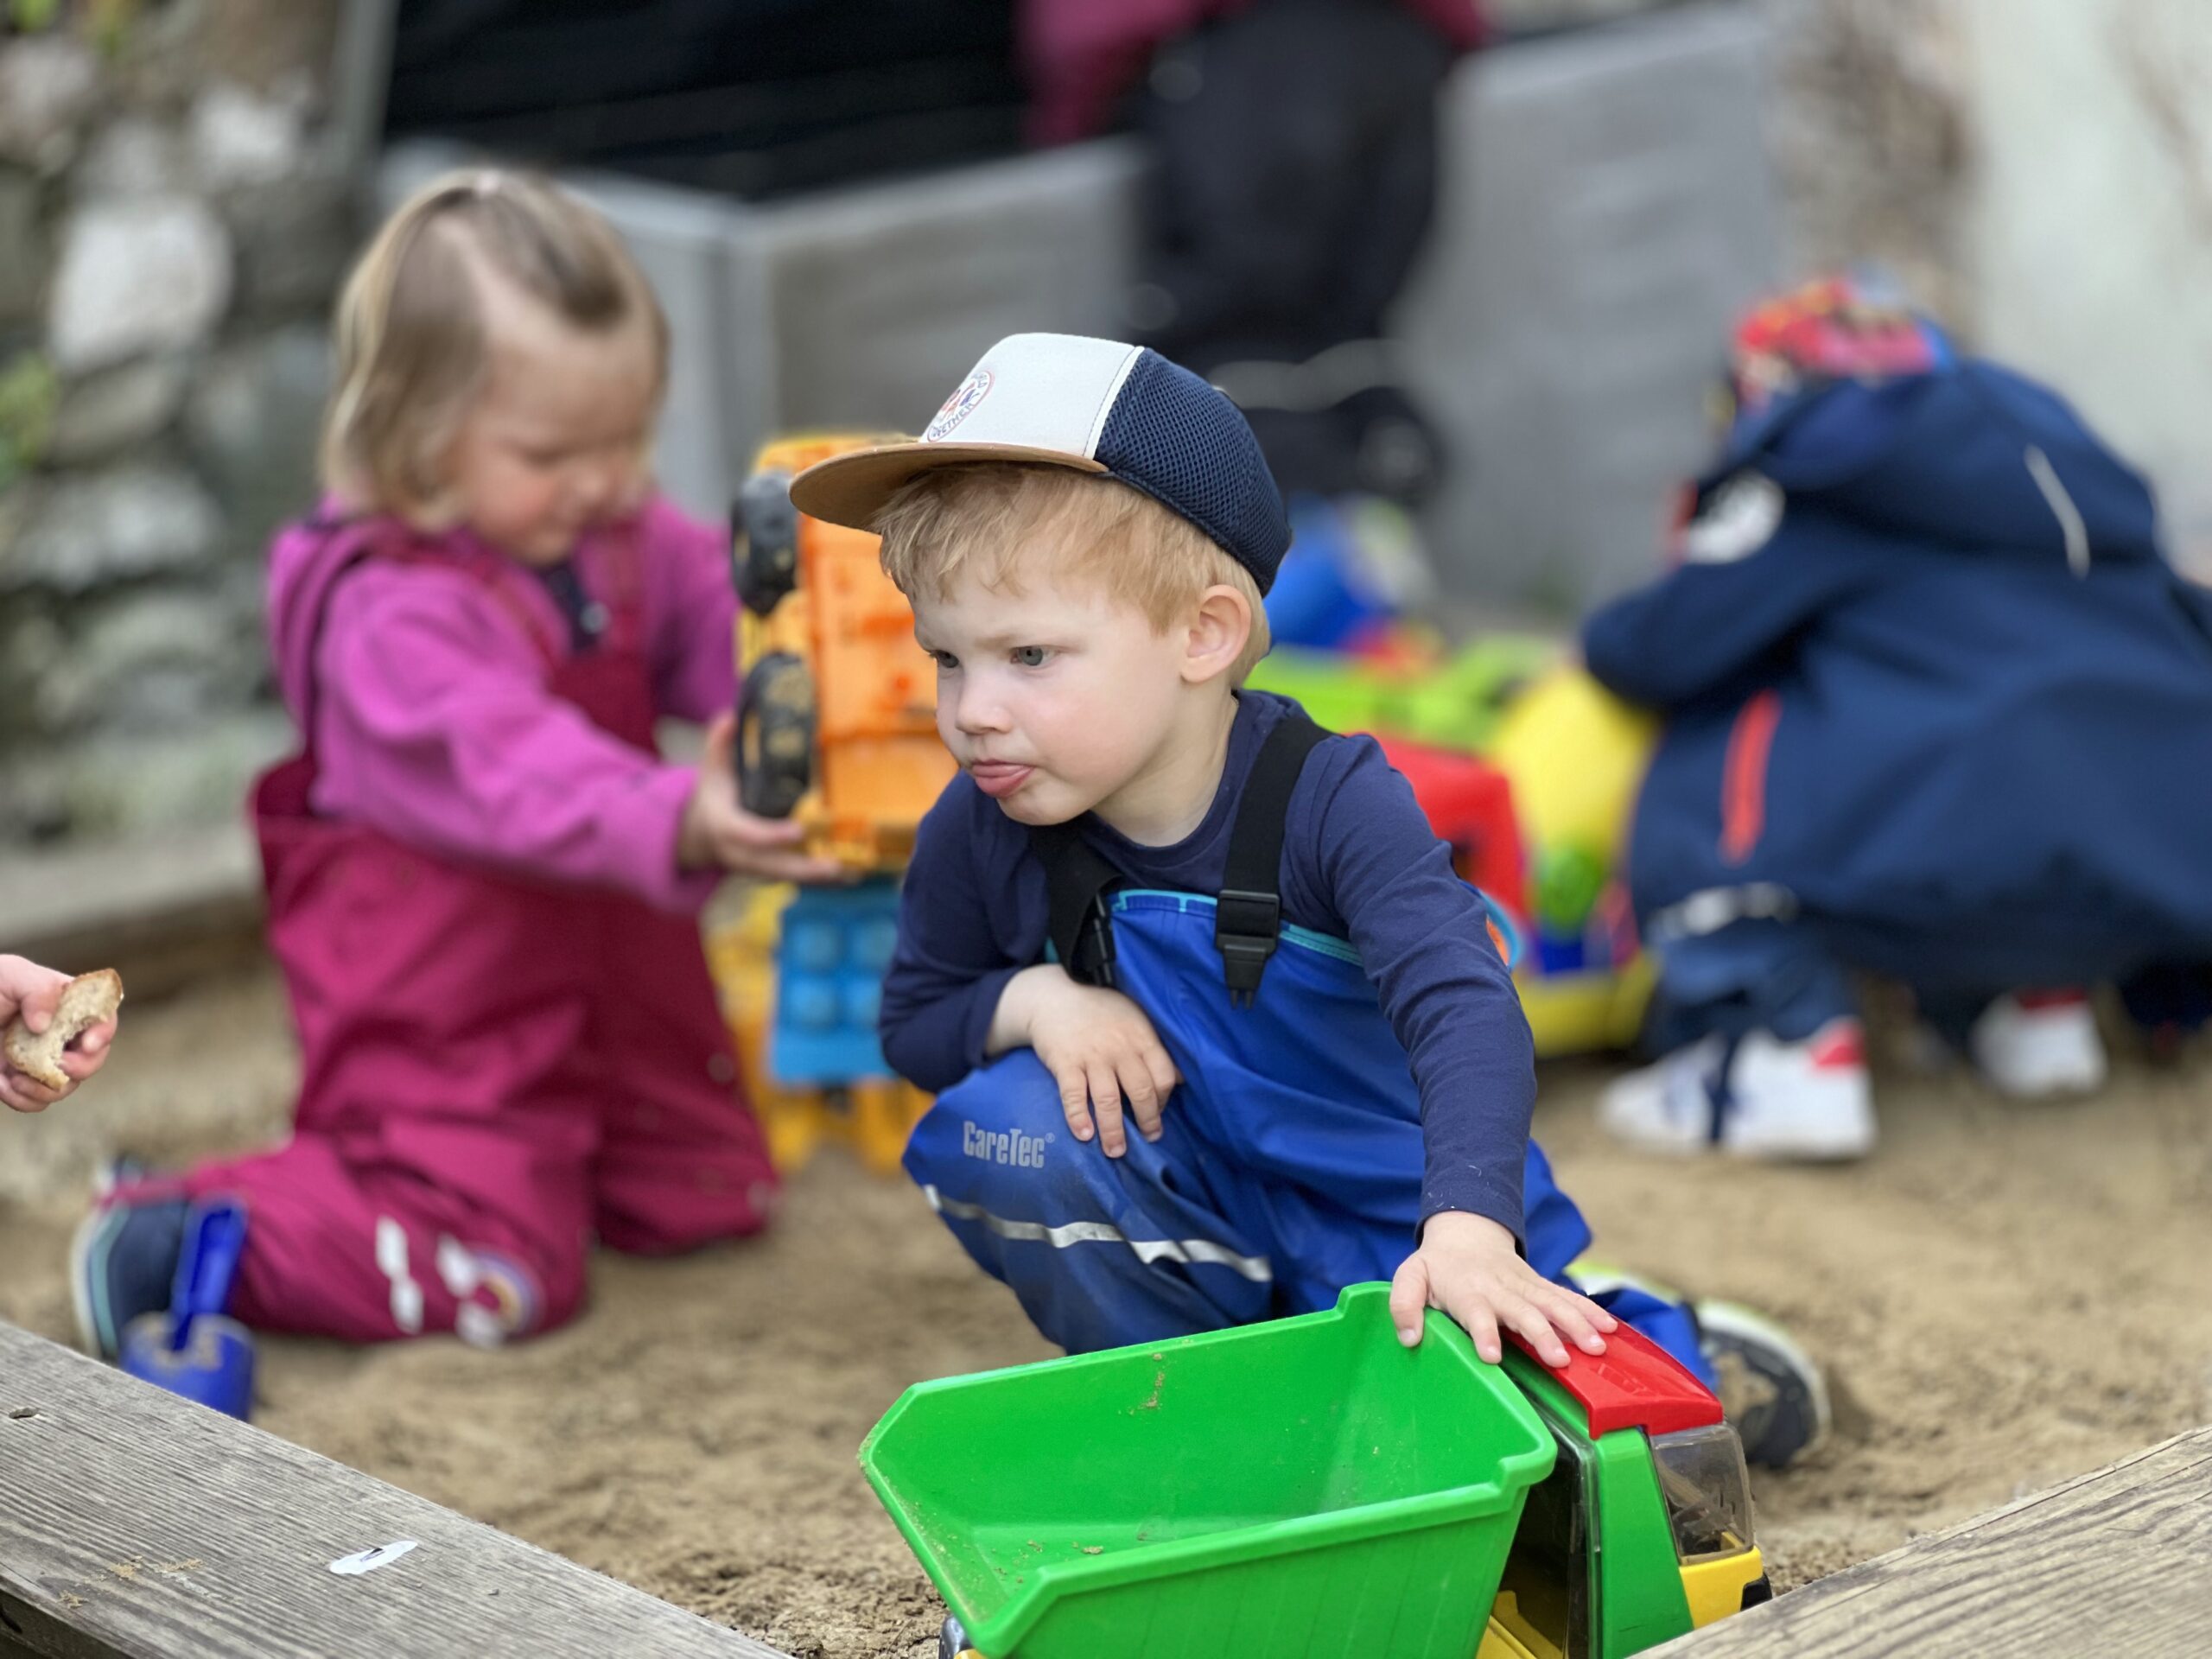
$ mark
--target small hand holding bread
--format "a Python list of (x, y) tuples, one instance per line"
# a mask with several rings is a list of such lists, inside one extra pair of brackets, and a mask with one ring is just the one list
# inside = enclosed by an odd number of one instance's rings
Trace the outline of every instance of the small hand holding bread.
[[(43, 1031), (34, 1033), (19, 1011), (0, 1035), (0, 1056), (6, 1066), (57, 1097), (70, 1090), (80, 1077), (73, 1077), (63, 1063), (72, 1044), (87, 1032), (114, 1020), (124, 995), (120, 976), (109, 969), (69, 979), (61, 988)], [(4, 1071), (0, 1071), (0, 1090), (18, 1109), (33, 1109), (49, 1102), (39, 1096), (29, 1096), (34, 1104), (20, 1106), (13, 1096), (22, 1091), (7, 1089)], [(0, 1011), (9, 1011), (36, 992), (29, 992), (0, 1003)], [(11, 966), (21, 959), (0, 959)]]

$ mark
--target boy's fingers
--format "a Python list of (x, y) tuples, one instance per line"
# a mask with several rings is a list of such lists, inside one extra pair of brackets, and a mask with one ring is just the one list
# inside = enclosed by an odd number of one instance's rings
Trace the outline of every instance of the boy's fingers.
[(1162, 1105), (1180, 1080), (1173, 1064), (1165, 1049), (1155, 1041), (1145, 1051), (1143, 1058), (1157, 1095)]
[(1497, 1320), (1486, 1306), (1478, 1306), (1471, 1319), (1462, 1319), (1463, 1327), (1466, 1329), (1479, 1357), (1488, 1363), (1497, 1363), (1502, 1361), (1503, 1344)]
[(1393, 1280), (1389, 1299), (1389, 1312), (1401, 1343), (1408, 1348), (1417, 1345), (1421, 1339), (1429, 1287), (1427, 1268), (1418, 1253), (1403, 1262)]
[(1563, 1299), (1559, 1305), (1575, 1322), (1577, 1329), (1570, 1334), (1586, 1352), (1598, 1353), (1605, 1351), (1604, 1334), (1618, 1328), (1618, 1321), (1592, 1300), (1577, 1293), (1565, 1291), (1562, 1286)]
[(1111, 1065), (1105, 1061), (1093, 1062), (1088, 1071), (1088, 1082), (1094, 1113), (1098, 1125), (1100, 1147), (1109, 1156), (1119, 1157), (1127, 1150), (1120, 1090)]
[(1065, 1118), (1071, 1132), (1078, 1141), (1087, 1142), (1091, 1140), (1096, 1131), (1089, 1109), (1087, 1087), (1079, 1073), (1060, 1082), (1060, 1100)]
[(1526, 1339), (1544, 1363), (1554, 1369), (1565, 1367), (1570, 1358), (1567, 1349), (1545, 1312), (1533, 1303), (1517, 1300), (1500, 1311), (1503, 1322)]
[(1124, 1061), (1122, 1067), (1121, 1086), (1128, 1100), (1130, 1112), (1136, 1121), (1139, 1130), (1147, 1141), (1157, 1141), (1161, 1134), (1160, 1104), (1149, 1075), (1140, 1061)]
[(1548, 1318), (1552, 1328), (1566, 1341), (1592, 1355), (1605, 1352), (1605, 1341), (1587, 1316), (1580, 1299), (1570, 1293), (1536, 1303), (1537, 1313)]

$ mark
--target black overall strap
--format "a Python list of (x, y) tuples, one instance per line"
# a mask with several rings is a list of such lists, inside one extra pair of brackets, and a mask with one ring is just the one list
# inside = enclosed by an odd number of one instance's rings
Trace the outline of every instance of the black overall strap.
[[(1308, 754), (1330, 734), (1300, 712), (1287, 715), (1264, 739), (1244, 786), (1230, 839), (1222, 890), (1217, 897), (1216, 945), (1223, 957), (1225, 979), (1234, 1007), (1250, 1007), (1279, 939), (1281, 920), (1280, 869), (1289, 803)], [(1111, 988), (1116, 985), (1109, 893), (1124, 881), (1119, 871), (1085, 841), (1073, 823), (1029, 827), (1030, 842), (1047, 874), (1048, 937), (1061, 964), (1079, 982)]]
[(1046, 873), (1048, 893), (1048, 936), (1059, 962), (1078, 982), (1113, 989), (1117, 985), (1108, 895), (1122, 880), (1119, 872), (1084, 839), (1073, 823), (1029, 827), (1030, 842)]
[(1230, 836), (1222, 889), (1217, 897), (1215, 943), (1224, 959), (1224, 975), (1234, 1007), (1251, 1006), (1269, 960), (1276, 950), (1281, 925), (1280, 870), (1289, 803), (1309, 753), (1330, 734), (1299, 710), (1287, 714), (1264, 740), (1246, 783)]

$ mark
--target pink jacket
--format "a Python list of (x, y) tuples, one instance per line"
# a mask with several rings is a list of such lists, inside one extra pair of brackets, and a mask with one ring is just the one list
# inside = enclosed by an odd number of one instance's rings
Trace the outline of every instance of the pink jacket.
[[(310, 613), (331, 565), (359, 544), (336, 520), (318, 518), (282, 531), (272, 549), (268, 615), (281, 693), (303, 732), (309, 718), (319, 772), (310, 799), (318, 813), (365, 824), (424, 851), (540, 878), (613, 887), (671, 911), (696, 911), (715, 887), (715, 874), (678, 872), (674, 846), (696, 772), (645, 754), (603, 732), (548, 690), (546, 658), (518, 612), (534, 613), (546, 639), (567, 641), (568, 623), (538, 578), (524, 566), (499, 558), (500, 593), (462, 569), (370, 559), (338, 582), (319, 617)], [(659, 712), (703, 721), (734, 705), (734, 602), (723, 536), (657, 498), (642, 509), (636, 524), (645, 652)], [(605, 598), (605, 531), (587, 537), (575, 562), (587, 591)], [(483, 549), (466, 531), (450, 533), (457, 547)]]

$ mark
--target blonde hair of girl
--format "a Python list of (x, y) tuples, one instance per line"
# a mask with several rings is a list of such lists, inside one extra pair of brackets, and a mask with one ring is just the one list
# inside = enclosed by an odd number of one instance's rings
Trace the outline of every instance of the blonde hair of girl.
[(322, 484), (355, 505), (421, 520), (438, 516), (448, 454), (491, 368), (491, 331), (480, 267), (486, 267), (569, 327), (593, 335), (610, 335), (643, 321), (648, 331), (656, 406), (666, 378), (669, 329), (657, 297), (613, 228), (596, 210), (543, 176), (493, 168), (446, 174), (419, 188), (381, 226), (349, 276), (335, 310), (335, 386), (325, 414), (320, 449)]

